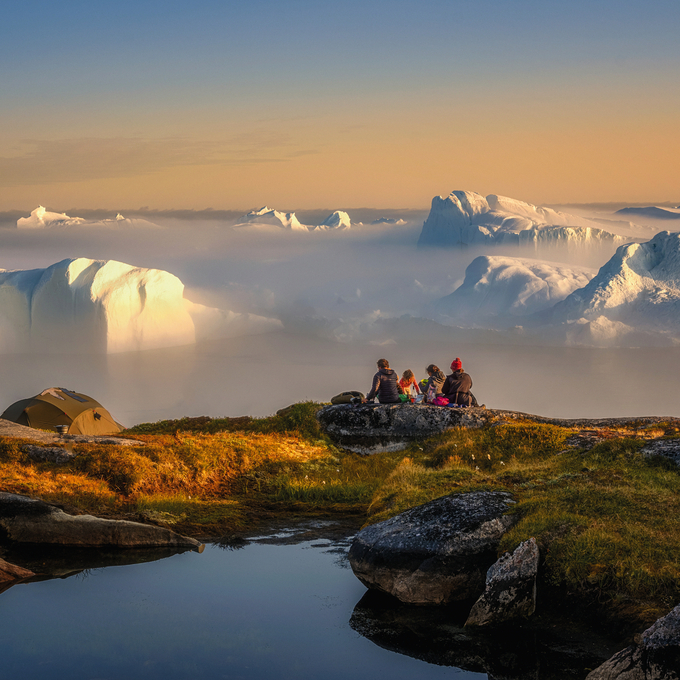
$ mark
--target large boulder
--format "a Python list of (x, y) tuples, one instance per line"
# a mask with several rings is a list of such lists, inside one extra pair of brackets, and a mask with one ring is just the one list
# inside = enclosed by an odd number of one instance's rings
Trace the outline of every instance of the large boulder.
[(485, 591), (473, 605), (465, 625), (481, 626), (501, 623), (519, 618), (528, 617), (534, 613), (536, 604), (536, 581), (539, 563), (539, 550), (535, 539), (531, 538), (518, 546), (512, 554), (507, 553), (491, 566), (487, 573)]
[(680, 680), (680, 604), (667, 615), (658, 620), (642, 634), (640, 643), (632, 645), (619, 652), (587, 676), (587, 680)]
[(586, 680), (656, 680), (680, 680), (680, 603), (677, 607), (650, 626), (642, 635), (639, 643), (623, 649), (587, 676)]
[(485, 408), (457, 408), (405, 403), (406, 404), (366, 404), (358, 405), (344, 404), (325, 407), (317, 413), (317, 417), (324, 431), (340, 446), (351, 451), (363, 454), (402, 450), (412, 441), (428, 437), (455, 427), (481, 427), (488, 422), (489, 414)]
[(502, 536), (515, 522), (517, 516), (506, 514), (514, 502), (510, 494), (503, 492), (473, 492), (442, 497), (365, 528), (356, 535), (349, 552), (349, 560), (354, 573), (365, 586), (391, 595), (406, 603), (423, 605), (444, 604), (477, 598), (484, 589), (486, 571), (496, 560), (498, 544)]
[(67, 514), (57, 507), (36, 499), (9, 493), (0, 492), (0, 533), (4, 533), (9, 540), (21, 543), (45, 544), (80, 547), (91, 547), (114, 546), (120, 548), (137, 547), (168, 546), (180, 549), (191, 549), (202, 553), (203, 545), (194, 539), (180, 535), (167, 529), (129, 521), (101, 519), (90, 515), (75, 516)]

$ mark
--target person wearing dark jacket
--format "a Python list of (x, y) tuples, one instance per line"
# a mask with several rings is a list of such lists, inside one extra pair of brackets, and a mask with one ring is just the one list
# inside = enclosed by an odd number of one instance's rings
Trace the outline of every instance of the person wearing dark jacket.
[(450, 404), (457, 404), (460, 406), (474, 406), (476, 401), (470, 391), (473, 383), (471, 377), (463, 371), (461, 359), (457, 358), (451, 363), (452, 374), (446, 377), (442, 390), (443, 396), (448, 398)]
[(430, 364), (426, 369), (427, 374), (429, 376), (425, 385), (420, 389), (424, 395), (424, 399), (426, 402), (439, 396), (442, 396), (442, 390), (446, 377), (444, 373), (435, 364)]
[(389, 362), (385, 359), (381, 359), (377, 362), (378, 372), (374, 375), (371, 389), (366, 396), (366, 401), (372, 401), (377, 395), (379, 403), (400, 403), (399, 395), (404, 392), (398, 383), (398, 376), (396, 372), (389, 368)]

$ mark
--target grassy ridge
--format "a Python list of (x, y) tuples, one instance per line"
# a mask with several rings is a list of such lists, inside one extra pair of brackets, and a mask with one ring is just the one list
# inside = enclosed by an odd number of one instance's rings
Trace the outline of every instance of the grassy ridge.
[(659, 606), (675, 605), (680, 599), (680, 475), (675, 465), (663, 459), (648, 459), (639, 454), (645, 437), (664, 434), (656, 424), (653, 431), (606, 432), (607, 438), (586, 452), (570, 445), (573, 430), (528, 422), (502, 424), (477, 430), (455, 429), (410, 446), (406, 451), (364, 457), (337, 449), (322, 433), (314, 416), (320, 405), (306, 401), (268, 419), (234, 419), (187, 418), (137, 426), (127, 433), (145, 444), (126, 447), (84, 444), (73, 447), (79, 455), (67, 465), (32, 462), (22, 448), (23, 440), (0, 439), (0, 489), (36, 496), (101, 516), (130, 517), (165, 524), (195, 536), (218, 535), (255, 527), (261, 520), (304, 513), (361, 514), (373, 523), (442, 495), (477, 490), (506, 490), (514, 494), (519, 521), (501, 542), (501, 553), (533, 535), (539, 541), (547, 583), (606, 601), (647, 600)]
[(408, 450), (421, 454), (418, 462), (408, 456), (399, 464), (376, 493), (369, 510), (369, 522), (377, 521), (447, 493), (480, 490), (510, 490), (517, 502), (514, 510), (520, 517), (518, 522), (503, 538), (499, 551), (512, 550), (522, 541), (535, 536), (543, 552), (546, 579), (550, 584), (593, 595), (599, 599), (620, 598), (650, 599), (664, 606), (674, 606), (680, 599), (680, 472), (669, 460), (644, 458), (640, 453), (644, 439), (619, 437), (604, 441), (586, 452), (565, 446), (571, 431), (547, 425), (511, 424), (484, 430), (452, 430)]
[(190, 418), (139, 425), (125, 434), (145, 444), (129, 446), (78, 444), (72, 449), (79, 455), (66, 465), (32, 461), (22, 449), (25, 440), (0, 439), (0, 489), (33, 496), (98, 515), (139, 519), (170, 525), (182, 532), (200, 536), (219, 535), (255, 527), (260, 520), (293, 513), (325, 513), (364, 514), (377, 487), (401, 459), (400, 455), (366, 458), (338, 450), (321, 433), (315, 414), (321, 405), (309, 402), (297, 404), (270, 418)]

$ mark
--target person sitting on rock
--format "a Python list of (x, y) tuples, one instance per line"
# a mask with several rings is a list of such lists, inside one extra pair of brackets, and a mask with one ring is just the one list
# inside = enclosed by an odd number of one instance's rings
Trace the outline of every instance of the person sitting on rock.
[(374, 375), (371, 389), (367, 395), (365, 401), (373, 401), (377, 395), (379, 403), (400, 403), (399, 395), (403, 393), (403, 390), (399, 384), (397, 374), (394, 370), (390, 369), (388, 360), (381, 359), (377, 361), (378, 372)]
[(442, 388), (446, 379), (445, 375), (435, 364), (431, 364), (425, 369), (429, 377), (424, 387), (421, 387), (421, 390), (424, 395), (424, 401), (429, 402), (433, 401), (438, 396), (442, 396)]
[(402, 378), (398, 382), (399, 386), (401, 387), (405, 394), (409, 395), (414, 400), (420, 392), (420, 389), (415, 379), (414, 374), (410, 369), (408, 369), (402, 373)]
[(449, 404), (456, 404), (459, 406), (477, 406), (477, 402), (470, 390), (472, 386), (472, 379), (462, 368), (462, 364), (461, 359), (457, 357), (451, 365), (452, 374), (446, 377), (446, 380), (442, 388), (443, 395), (449, 399)]

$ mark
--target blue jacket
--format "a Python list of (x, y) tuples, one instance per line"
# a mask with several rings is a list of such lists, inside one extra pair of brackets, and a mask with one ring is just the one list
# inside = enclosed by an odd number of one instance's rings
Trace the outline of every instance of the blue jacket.
[(381, 368), (374, 376), (371, 389), (366, 397), (369, 401), (374, 399), (377, 394), (379, 403), (395, 403), (400, 402), (399, 395), (403, 392), (402, 388), (398, 385), (398, 378), (397, 374), (394, 370)]

